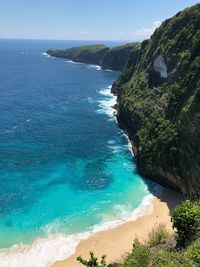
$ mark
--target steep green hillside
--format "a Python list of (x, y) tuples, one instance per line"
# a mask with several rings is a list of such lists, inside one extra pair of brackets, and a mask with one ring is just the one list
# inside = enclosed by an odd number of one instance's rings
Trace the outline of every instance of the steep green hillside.
[(104, 45), (91, 45), (85, 46), (75, 47), (68, 49), (65, 50), (53, 49), (48, 50), (47, 53), (48, 54), (52, 56), (65, 58), (70, 59), (76, 62), (80, 62), (99, 65), (104, 69), (117, 70), (122, 71), (126, 63), (129, 56), (129, 54), (132, 50), (133, 48), (138, 47), (139, 47), (139, 43), (130, 43), (132, 44), (128, 44), (111, 48), (107, 47)]
[(102, 60), (101, 66), (103, 69), (122, 70), (123, 70), (124, 67), (126, 63), (130, 53), (133, 49), (135, 47), (139, 47), (139, 43), (129, 43), (131, 44), (127, 44), (120, 46), (119, 46), (112, 48), (107, 52)]
[(200, 75), (200, 3), (190, 8), (188, 8), (162, 23), (149, 40), (144, 41), (141, 45), (141, 48), (136, 47), (131, 53), (124, 71), (117, 81), (113, 84), (113, 92), (118, 94), (118, 120), (122, 127), (127, 130), (134, 144), (134, 150), (141, 173), (161, 183), (170, 185), (181, 190), (185, 195), (194, 196), (200, 195)]

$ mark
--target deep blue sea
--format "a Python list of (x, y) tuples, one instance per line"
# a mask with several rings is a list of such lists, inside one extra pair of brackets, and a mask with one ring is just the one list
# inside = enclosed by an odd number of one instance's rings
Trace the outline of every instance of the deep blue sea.
[[(52, 41), (0, 40), (0, 211), (0, 267), (46, 267), (55, 260), (62, 259), (72, 254), (79, 241), (97, 231), (115, 226), (125, 221), (133, 219), (147, 209), (150, 196), (146, 181), (138, 175), (136, 167), (132, 157), (127, 139), (116, 123), (111, 106), (115, 103), (116, 99), (110, 93), (110, 86), (120, 73), (101, 70), (99, 66), (75, 63), (62, 59), (48, 57), (44, 52), (50, 48), (64, 48), (86, 44), (86, 42), (70, 41)], [(116, 43), (105, 43), (112, 46)]]

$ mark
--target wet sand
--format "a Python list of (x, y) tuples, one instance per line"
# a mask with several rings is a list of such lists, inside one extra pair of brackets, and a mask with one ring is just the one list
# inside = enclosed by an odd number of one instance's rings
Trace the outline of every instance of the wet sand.
[(82, 265), (77, 262), (76, 258), (81, 255), (85, 259), (89, 259), (89, 252), (93, 251), (97, 257), (101, 257), (103, 254), (107, 254), (107, 263), (118, 261), (124, 257), (126, 253), (131, 251), (133, 242), (135, 238), (138, 238), (141, 242), (145, 242), (148, 236), (148, 234), (155, 225), (160, 223), (164, 223), (169, 231), (173, 232), (170, 215), (169, 217), (170, 212), (176, 205), (180, 203), (182, 199), (182, 195), (175, 191), (170, 189), (164, 189), (163, 193), (157, 197), (152, 198), (153, 210), (151, 214), (140, 217), (134, 221), (127, 222), (115, 228), (100, 232), (95, 234), (86, 240), (81, 241), (77, 247), (75, 254), (68, 258), (62, 261), (57, 262), (51, 266), (54, 267), (79, 267)]

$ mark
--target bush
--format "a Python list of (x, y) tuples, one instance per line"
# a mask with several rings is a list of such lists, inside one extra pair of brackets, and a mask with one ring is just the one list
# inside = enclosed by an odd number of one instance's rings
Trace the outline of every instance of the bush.
[(196, 238), (199, 233), (200, 229), (200, 203), (198, 202), (194, 202), (187, 200), (180, 205), (175, 208), (171, 215), (172, 215), (173, 228), (177, 229), (176, 230), (177, 238), (177, 245), (180, 246), (185, 246), (190, 242)]
[(200, 266), (200, 238), (199, 238), (191, 244), (187, 249), (185, 253), (185, 257), (191, 260), (192, 260), (195, 265), (196, 266)]
[(106, 267), (106, 263), (105, 258), (106, 260), (106, 255), (103, 255), (101, 258), (100, 264), (99, 262), (98, 264), (98, 259), (95, 257), (93, 252), (90, 252), (90, 259), (88, 261), (83, 259), (81, 256), (77, 257), (77, 261), (78, 261), (83, 265), (87, 267)]
[(172, 251), (164, 250), (160, 250), (155, 253), (152, 253), (151, 258), (151, 265), (149, 266), (160, 267), (195, 267), (197, 266), (193, 264), (192, 260), (191, 260), (186, 257), (184, 257), (184, 254), (180, 251)]
[(148, 245), (151, 247), (156, 246), (163, 243), (169, 235), (169, 233), (168, 233), (164, 224), (158, 224), (157, 226), (153, 228), (153, 229), (148, 235)]
[(136, 239), (133, 245), (133, 248), (132, 253), (128, 254), (124, 262), (123, 267), (147, 267), (149, 264), (150, 257), (150, 253), (149, 248), (145, 245), (142, 244), (137, 240)]

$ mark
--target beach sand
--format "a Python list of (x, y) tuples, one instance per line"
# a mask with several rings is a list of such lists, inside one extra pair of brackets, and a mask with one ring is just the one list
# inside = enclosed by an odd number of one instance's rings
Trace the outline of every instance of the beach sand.
[(153, 212), (149, 215), (145, 215), (140, 217), (136, 220), (125, 223), (113, 229), (108, 230), (96, 233), (88, 239), (80, 242), (76, 249), (76, 253), (67, 259), (55, 263), (51, 267), (79, 267), (82, 265), (77, 262), (76, 258), (81, 255), (85, 259), (89, 259), (89, 252), (92, 251), (94, 252), (96, 256), (100, 258), (103, 254), (107, 254), (107, 264), (123, 258), (127, 252), (130, 252), (132, 248), (132, 244), (135, 238), (138, 238), (142, 243), (146, 240), (151, 229), (157, 224), (162, 223), (166, 224), (166, 228), (171, 232), (173, 231), (171, 221), (169, 214), (171, 209), (173, 209), (176, 205), (180, 203), (182, 199), (182, 195), (175, 191), (170, 189), (164, 189), (163, 193), (159, 197), (155, 197), (151, 200), (153, 205)]

